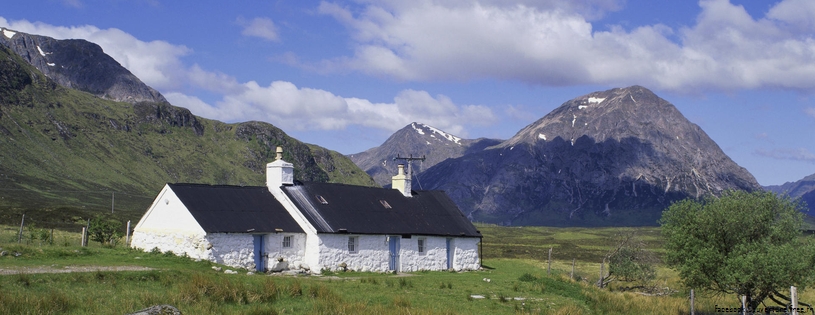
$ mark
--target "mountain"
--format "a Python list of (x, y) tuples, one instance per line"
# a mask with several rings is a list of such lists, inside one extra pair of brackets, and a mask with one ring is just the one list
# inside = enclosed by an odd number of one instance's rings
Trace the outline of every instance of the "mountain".
[(2, 36), (0, 36), (0, 45), (8, 47), (28, 63), (36, 68), (47, 77), (65, 87), (87, 92), (102, 98), (133, 103), (145, 101), (154, 102), (167, 102), (165, 98), (157, 91), (145, 84), (103, 51), (101, 47), (96, 44), (80, 39), (58, 40), (45, 36), (33, 35), (2, 28)]
[(799, 198), (806, 203), (809, 210), (809, 215), (811, 216), (815, 215), (815, 174), (812, 174), (801, 179), (795, 182), (789, 182), (779, 185), (765, 186), (764, 189), (782, 195), (788, 195), (793, 198)]
[(482, 150), (486, 147), (498, 144), (500, 140), (482, 138), (478, 139), (464, 139), (425, 124), (413, 122), (390, 136), (383, 144), (360, 153), (347, 155), (354, 163), (364, 170), (381, 186), (387, 186), (391, 184), (391, 177), (395, 175), (397, 170), (397, 165), (405, 161), (394, 161), (393, 157), (425, 157), (425, 161), (413, 161), (413, 174), (418, 174), (431, 167), (449, 158), (459, 157), (465, 154)]
[[(268, 123), (250, 122), (229, 124), (195, 116), (188, 110), (163, 102), (145, 101), (121, 102), (100, 98), (92, 94), (63, 86), (45, 75), (4, 44), (0, 44), (0, 224), (19, 224), (21, 213), (26, 213), (26, 222), (62, 220), (66, 224), (101, 213), (113, 211), (129, 219), (138, 220), (165, 182), (179, 182), (239, 185), (265, 185), (265, 164), (273, 160), (276, 146), (284, 146), (284, 158), (294, 164), (296, 180), (334, 182), (376, 186), (372, 179), (343, 155), (320, 147), (300, 142)], [(86, 55), (76, 56), (93, 64), (106, 63), (109, 57), (86, 49)], [(66, 67), (60, 75), (69, 78), (83, 78), (95, 75), (84, 73), (83, 67)], [(122, 74), (119, 79), (132, 76), (126, 69), (116, 68), (113, 72)], [(125, 93), (117, 97), (126, 100), (137, 100), (143, 96), (132, 96)], [(21, 33), (15, 33), (10, 40), (17, 41)], [(45, 50), (63, 45), (59, 44), (40, 48)], [(47, 50), (56, 55), (61, 55), (60, 50)], [(0, 36), (9, 37), (7, 29)], [(91, 66), (91, 73), (99, 70)], [(40, 43), (50, 41), (40, 38)]]
[(727, 189), (755, 190), (761, 188), (749, 172), (735, 163), (696, 125), (688, 121), (673, 105), (640, 85), (592, 93), (567, 101), (547, 115), (522, 129), (513, 137), (494, 146), (441, 162), (418, 175), (424, 189), (444, 189), (472, 220), (510, 225), (583, 226), (634, 225), (655, 225), (663, 210), (673, 202), (688, 197), (698, 198), (710, 194), (717, 195)]

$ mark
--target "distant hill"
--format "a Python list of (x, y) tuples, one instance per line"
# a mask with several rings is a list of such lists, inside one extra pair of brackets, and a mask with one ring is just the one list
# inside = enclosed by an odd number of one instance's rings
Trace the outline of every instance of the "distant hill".
[(749, 172), (735, 163), (696, 125), (690, 122), (671, 104), (640, 85), (587, 94), (566, 102), (542, 118), (519, 131), (515, 136), (494, 146), (443, 161), (425, 170), (418, 177), (424, 189), (444, 189), (471, 220), (509, 225), (537, 225), (560, 226), (656, 225), (662, 211), (675, 201), (689, 197), (698, 198), (710, 194), (717, 195), (728, 189), (751, 190), (762, 189)]
[(799, 198), (806, 203), (809, 210), (808, 215), (815, 216), (815, 174), (813, 174), (794, 182), (790, 182), (780, 185), (765, 186), (764, 189), (782, 195), (788, 195), (793, 198)]
[[(413, 162), (413, 168), (414, 174), (418, 174), (431, 167), (449, 158), (459, 157), (470, 152), (477, 152), (489, 146), (499, 144), (501, 140), (481, 138), (477, 139), (464, 139), (428, 125), (417, 122), (413, 122), (393, 134), (380, 146), (359, 153), (348, 155), (351, 160), (373, 177), (380, 186), (389, 186), (391, 182), (391, 177), (395, 175), (397, 170), (397, 164), (402, 163), (393, 160), (394, 157), (427, 157), (424, 161)], [(422, 184), (418, 182), (416, 188)]]
[[(92, 87), (104, 85), (102, 80), (81, 80), (91, 77), (104, 77), (107, 72), (95, 67), (67, 66), (51, 76), (69, 78), (67, 86), (80, 87), (85, 91), (69, 88), (48, 77), (7, 46), (9, 39), (4, 31), (5, 40), (0, 42), (0, 223), (19, 222), (21, 212), (32, 212), (70, 222), (97, 213), (110, 212), (112, 202), (117, 211), (125, 212), (128, 218), (139, 219), (165, 182), (180, 182), (240, 185), (265, 185), (265, 164), (273, 161), (275, 146), (284, 146), (284, 158), (294, 164), (296, 180), (343, 183), (376, 186), (372, 179), (343, 155), (320, 147), (300, 142), (268, 123), (250, 122), (229, 124), (193, 116), (189, 110), (173, 106), (129, 78), (135, 78), (124, 68), (114, 66), (109, 57), (94, 49), (76, 48), (90, 43), (72, 41), (64, 42), (16, 32), (9, 41), (26, 43), (30, 53), (29, 39), (45, 52), (45, 57), (62, 56), (62, 47), (79, 54), (74, 57), (84, 61), (78, 64), (102, 64), (112, 68), (114, 84), (106, 97), (130, 102), (119, 102), (98, 97)], [(70, 58), (46, 61), (74, 65)]]

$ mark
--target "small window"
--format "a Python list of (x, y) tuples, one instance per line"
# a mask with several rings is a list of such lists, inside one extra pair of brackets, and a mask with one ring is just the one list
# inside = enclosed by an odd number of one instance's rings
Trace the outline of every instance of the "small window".
[(420, 254), (424, 254), (426, 251), (426, 239), (424, 238), (418, 238), (417, 243), (418, 247), (418, 251)]
[(320, 195), (316, 195), (316, 198), (320, 203), (325, 205), (329, 203), (328, 202), (324, 197)]
[(358, 237), (349, 237), (348, 240), (348, 249), (349, 253), (357, 253), (358, 247)]
[(291, 246), (291, 242), (292, 236), (285, 236), (283, 237), (282, 246), (284, 248), (290, 248)]
[(387, 209), (391, 209), (392, 208), (390, 204), (385, 200), (379, 200), (380, 204)]

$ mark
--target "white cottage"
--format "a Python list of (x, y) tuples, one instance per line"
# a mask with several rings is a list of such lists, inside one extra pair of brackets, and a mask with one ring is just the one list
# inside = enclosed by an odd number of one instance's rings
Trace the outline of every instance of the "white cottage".
[[(170, 250), (196, 258), (206, 259), (233, 266), (262, 270), (281, 259), (293, 267), (318, 272), (322, 270), (348, 270), (365, 271), (474, 270), (480, 268), (479, 245), (482, 236), (443, 191), (416, 191), (411, 189), (409, 177), (400, 166), (391, 189), (324, 183), (294, 181), (293, 165), (282, 160), (282, 149), (278, 148), (277, 160), (267, 165), (267, 187), (247, 187), (168, 184), (136, 227), (132, 246), (148, 250), (157, 247), (163, 251)], [(232, 220), (237, 221), (228, 228), (221, 226)], [(239, 196), (234, 193), (253, 191)], [(177, 201), (183, 205), (169, 206)]]

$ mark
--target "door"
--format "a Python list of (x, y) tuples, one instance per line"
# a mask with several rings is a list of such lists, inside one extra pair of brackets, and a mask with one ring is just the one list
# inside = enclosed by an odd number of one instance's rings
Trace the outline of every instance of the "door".
[(398, 271), (399, 267), (400, 237), (398, 236), (389, 236), (389, 253), (390, 257), (389, 262), (389, 271)]
[(264, 235), (253, 235), (254, 255), (254, 260), (256, 267), (256, 272), (265, 272), (266, 267), (265, 258), (266, 255), (264, 251)]
[(453, 239), (451, 238), (447, 238), (446, 240), (447, 268), (448, 270), (453, 268), (454, 254), (455, 253)]

